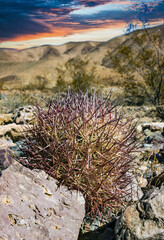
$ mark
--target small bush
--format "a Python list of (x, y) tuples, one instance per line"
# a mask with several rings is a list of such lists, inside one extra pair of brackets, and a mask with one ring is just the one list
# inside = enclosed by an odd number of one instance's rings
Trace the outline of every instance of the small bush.
[(48, 79), (42, 76), (38, 75), (37, 74), (36, 78), (35, 78), (33, 83), (29, 83), (25, 85), (22, 89), (23, 90), (28, 90), (32, 91), (34, 90), (38, 90), (42, 91), (47, 89), (48, 81)]
[(52, 90), (52, 91), (57, 93), (58, 92), (63, 92), (63, 93), (68, 90), (69, 85), (68, 84), (66, 81), (65, 82), (61, 76), (58, 76), (57, 83), (56, 81), (56, 85)]
[[(69, 85), (73, 91), (78, 92), (84, 92), (84, 93), (89, 90), (94, 82), (95, 82), (96, 78), (96, 74), (95, 69), (96, 71), (96, 65), (93, 66), (89, 68), (88, 66), (90, 65), (90, 60), (88, 59), (84, 60), (79, 56), (75, 57), (77, 58), (72, 58), (67, 61), (64, 65), (64, 66), (59, 65), (56, 69), (57, 71), (57, 83), (55, 87), (55, 89), (61, 91), (69, 89), (68, 88)], [(71, 85), (69, 82), (71, 79)]]
[(48, 111), (37, 105), (36, 112), (37, 119), (32, 128), (28, 127), (26, 131), (26, 138), (23, 150), (26, 158), (22, 158), (22, 162), (29, 167), (41, 169), (58, 180), (60, 184), (65, 184), (71, 189), (77, 189), (82, 192), (86, 200), (87, 212), (103, 214), (105, 209), (110, 208), (110, 210), (119, 209), (124, 203), (124, 196), (129, 193), (125, 189), (131, 180), (127, 173), (131, 167), (133, 162), (133, 158), (132, 154), (136, 147), (136, 143), (134, 139), (135, 134), (134, 125), (131, 120), (125, 120), (122, 115), (117, 112), (116, 107), (111, 106), (110, 99), (104, 99), (94, 94), (89, 95), (80, 93), (67, 93), (64, 97), (58, 96), (54, 101), (49, 103)]

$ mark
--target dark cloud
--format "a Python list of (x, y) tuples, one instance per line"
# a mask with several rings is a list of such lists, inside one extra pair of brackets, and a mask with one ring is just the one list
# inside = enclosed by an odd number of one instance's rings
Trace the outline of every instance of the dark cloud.
[(104, 4), (112, 2), (112, 0), (95, 0), (89, 1), (83, 0), (79, 0), (78, 2), (83, 5), (87, 7), (91, 7), (100, 5), (104, 5)]
[[(139, 8), (136, 4), (136, 9), (130, 9), (127, 11), (122, 10), (116, 11), (109, 10), (103, 11), (90, 15), (86, 15), (70, 14), (75, 10), (82, 7), (86, 7), (88, 8), (106, 4), (106, 3), (115, 2), (111, 0), (44, 0), (0, 0), (0, 41), (9, 40), (16, 37), (28, 35), (34, 35), (40, 33), (49, 33), (54, 27), (62, 28), (66, 27), (72, 29), (86, 29), (96, 27), (98, 28), (104, 26), (107, 20), (117, 21), (118, 20), (126, 21), (134, 19), (138, 17)], [(164, 0), (162, 0), (160, 4), (156, 5), (147, 15), (148, 20), (152, 19), (161, 18), (164, 16)], [(127, 0), (123, 2), (128, 2), (131, 0)], [(97, 20), (101, 20), (98, 24)]]
[(4, 40), (7, 39), (13, 38), (19, 35), (19, 34), (23, 35), (28, 34), (34, 34), (44, 32), (48, 30), (44, 25), (38, 23), (32, 19), (28, 16), (23, 13), (15, 12), (9, 14), (9, 15), (6, 13), (2, 13), (1, 11), (0, 16), (0, 39)]
[(48, 18), (50, 13), (56, 13), (57, 17), (63, 15), (68, 15), (72, 9), (67, 7), (71, 6), (74, 1), (66, 0), (62, 1), (58, 0), (46, 0), (48, 1), (42, 0), (0, 0), (0, 39), (1, 41), (16, 37), (22, 35), (26, 35), (31, 34), (31, 35), (39, 33), (45, 33), (50, 31), (50, 27), (45, 24), (45, 20)]

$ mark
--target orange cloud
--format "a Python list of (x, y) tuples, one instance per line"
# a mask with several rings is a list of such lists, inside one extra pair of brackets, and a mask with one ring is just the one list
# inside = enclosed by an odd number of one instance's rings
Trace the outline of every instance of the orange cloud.
[[(126, 22), (122, 20), (110, 20), (108, 19), (104, 21), (102, 20), (96, 19), (98, 20), (87, 20), (86, 23), (88, 23), (88, 28), (87, 26), (82, 28), (80, 27), (81, 28), (78, 27), (79, 23), (75, 22), (69, 22), (67, 27), (62, 27), (64, 28), (58, 27), (53, 27), (52, 25), (49, 32), (39, 33), (38, 33), (34, 35), (30, 34), (22, 36), (21, 35), (11, 39), (9, 40), (12, 41), (16, 42), (19, 41), (26, 41), (36, 39), (46, 38), (53, 37), (62, 37), (71, 35), (79, 33), (84, 33), (98, 30), (99, 29), (108, 29), (125, 28), (126, 26)], [(162, 24), (163, 19), (155, 19), (151, 21), (152, 26), (153, 25), (157, 25)], [(92, 26), (93, 24), (96, 26), (89, 27), (90, 23)], [(131, 21), (134, 23), (135, 23), (135, 21)], [(65, 22), (62, 23), (65, 24)]]

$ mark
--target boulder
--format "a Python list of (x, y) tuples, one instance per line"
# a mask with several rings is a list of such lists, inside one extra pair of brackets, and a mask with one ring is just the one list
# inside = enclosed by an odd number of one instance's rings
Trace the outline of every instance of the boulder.
[(127, 207), (116, 222), (115, 229), (116, 240), (129, 240), (133, 239), (138, 240), (159, 240), (164, 239), (164, 186), (162, 186), (161, 189), (156, 188), (154, 189), (149, 190), (143, 198), (137, 203)]
[(17, 240), (21, 239), (32, 240), (70, 240), (77, 239), (78, 237), (80, 226), (85, 214), (85, 202), (83, 196), (78, 191), (68, 190), (68, 188), (64, 186), (58, 187), (58, 182), (44, 172), (39, 170), (31, 170), (14, 161), (6, 170), (2, 171), (2, 174), (0, 178), (0, 217), (1, 221), (0, 228), (0, 239), (7, 240)]
[(35, 117), (34, 112), (34, 107), (32, 106), (24, 106), (26, 107), (22, 107), (15, 110), (14, 111), (12, 118), (14, 123), (19, 124), (24, 124), (29, 123), (33, 121)]

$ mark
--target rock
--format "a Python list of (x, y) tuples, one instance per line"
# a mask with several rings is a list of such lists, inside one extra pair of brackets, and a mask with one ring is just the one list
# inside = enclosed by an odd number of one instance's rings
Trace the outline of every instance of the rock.
[(136, 165), (136, 170), (135, 175), (136, 173), (138, 183), (141, 188), (144, 188), (149, 185), (149, 184), (153, 177), (154, 177), (161, 174), (163, 171), (164, 173), (164, 164), (158, 162), (158, 158), (157, 154), (153, 154), (151, 157), (150, 155), (147, 161), (142, 161), (138, 162), (137, 167)]
[(15, 141), (14, 146), (10, 146), (10, 148), (13, 152), (15, 157), (18, 159), (21, 157), (24, 157), (24, 152), (22, 150), (23, 144), (24, 146), (27, 145), (23, 142), (26, 140), (21, 140), (16, 142)]
[(157, 131), (164, 132), (164, 123), (162, 122), (150, 122), (152, 123), (148, 122), (150, 123), (144, 123), (140, 125), (137, 126), (138, 131), (140, 132), (146, 130), (144, 129), (148, 129), (152, 131), (153, 132)]
[[(141, 125), (145, 123), (146, 122), (147, 123), (151, 123), (152, 121), (152, 115), (151, 117), (149, 116), (145, 117), (147, 116), (144, 117), (140, 116), (139, 121), (139, 122)], [(144, 111), (145, 111), (145, 110), (144, 109)]]
[[(93, 217), (89, 215), (88, 217), (88, 215), (84, 217), (86, 218), (83, 219), (83, 222), (81, 226), (81, 230), (82, 234), (86, 233), (90, 231), (94, 232), (95, 231), (99, 229), (99, 228), (105, 224), (109, 223), (109, 215), (107, 214), (102, 216), (101, 217), (97, 215)], [(114, 216), (110, 216), (110, 218), (112, 217), (113, 220), (113, 217)]]
[(14, 123), (6, 125), (4, 125), (0, 126), (0, 138), (3, 138), (10, 139), (14, 142), (18, 141), (23, 138), (23, 132), (26, 126), (27, 125), (18, 125)]
[(147, 194), (147, 198), (143, 198), (137, 203), (127, 207), (116, 222), (115, 229), (116, 240), (132, 240), (130, 239), (140, 240), (144, 239), (145, 240), (159, 240), (164, 239), (164, 186), (162, 186), (161, 189), (151, 189), (150, 193)]
[(33, 121), (35, 117), (34, 112), (34, 107), (32, 106), (26, 106), (15, 110), (12, 117), (14, 123), (19, 124), (24, 124), (29, 123)]
[(3, 125), (13, 123), (12, 116), (12, 114), (1, 114), (0, 117), (0, 125)]
[(57, 181), (42, 171), (38, 170), (31, 170), (14, 161), (15, 162), (2, 172), (0, 179), (0, 217), (1, 221), (0, 228), (0, 239), (8, 240), (9, 239), (16, 240), (20, 239), (33, 240), (42, 240), (40, 239), (49, 240), (70, 240), (77, 239), (78, 237), (80, 226), (85, 214), (85, 202), (83, 196), (77, 191), (71, 191), (66, 187), (63, 186), (57, 187)]
[(149, 136), (145, 138), (145, 142), (149, 144), (153, 144), (151, 143), (156, 144), (160, 144), (164, 143), (164, 138), (161, 133), (161, 132), (158, 131), (154, 133), (149, 135)]
[(4, 170), (8, 167), (14, 162), (13, 155), (12, 151), (8, 149), (0, 149), (0, 173), (3, 169)]
[(142, 176), (141, 177), (137, 177), (137, 181), (139, 185), (140, 188), (145, 188), (146, 187), (148, 183), (147, 179)]
[(137, 201), (143, 197), (143, 193), (134, 175), (129, 173), (128, 174), (131, 179), (131, 183), (126, 187), (125, 192), (126, 190), (129, 194), (125, 197), (125, 201), (129, 202), (133, 201), (133, 202)]
[(12, 140), (8, 140), (8, 142), (5, 138), (1, 138), (0, 141), (0, 148), (6, 148), (15, 147), (15, 142), (14, 144)]
[(146, 129), (143, 131), (145, 136), (148, 137), (152, 135), (152, 131), (151, 133), (150, 129)]

